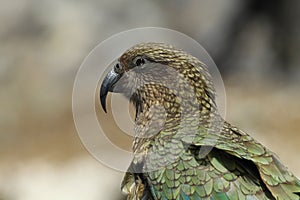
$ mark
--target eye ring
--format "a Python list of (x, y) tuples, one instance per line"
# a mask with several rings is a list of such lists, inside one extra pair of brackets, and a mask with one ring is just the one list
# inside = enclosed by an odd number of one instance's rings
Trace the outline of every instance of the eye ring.
[(141, 66), (144, 65), (146, 61), (145, 60), (143, 57), (138, 57), (140, 56), (136, 57), (134, 60), (134, 64), (137, 66)]
[(120, 63), (118, 61), (114, 66), (114, 71), (117, 73), (121, 73), (122, 71), (122, 67)]

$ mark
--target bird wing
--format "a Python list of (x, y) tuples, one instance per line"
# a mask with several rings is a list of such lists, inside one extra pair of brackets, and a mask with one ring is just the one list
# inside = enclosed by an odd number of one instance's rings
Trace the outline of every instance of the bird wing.
[[(300, 200), (300, 182), (293, 174), (288, 171), (286, 167), (281, 164), (276, 155), (257, 142), (251, 137), (249, 135), (225, 122), (220, 134), (214, 134), (205, 132), (197, 134), (193, 139), (193, 145), (200, 146), (204, 146), (211, 145), (220, 150), (225, 152), (229, 155), (239, 158), (239, 165), (244, 167), (244, 169), (247, 169), (247, 165), (242, 163), (253, 163), (258, 172), (259, 177), (267, 188), (276, 199), (281, 200)], [(232, 162), (228, 160), (227, 162)]]

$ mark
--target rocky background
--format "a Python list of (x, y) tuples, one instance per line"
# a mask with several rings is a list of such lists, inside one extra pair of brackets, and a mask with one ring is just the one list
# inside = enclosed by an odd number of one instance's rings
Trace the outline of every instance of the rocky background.
[[(73, 82), (77, 71), (84, 58), (97, 44), (113, 34), (132, 28), (148, 26), (156, 26), (170, 28), (185, 33), (198, 41), (205, 47), (217, 64), (225, 82), (227, 98), (227, 120), (249, 133), (275, 152), (281, 160), (300, 178), (300, 161), (298, 153), (300, 149), (300, 39), (300, 1), (258, 0), (249, 1), (229, 0), (173, 0), (157, 1), (124, 0), (80, 1), (58, 0), (14, 0), (8, 1), (0, 0), (0, 176), (0, 200), (63, 200), (70, 199), (77, 200), (120, 199), (119, 185), (123, 174), (104, 166), (93, 158), (82, 145), (76, 132), (72, 116), (71, 104)], [(102, 112), (99, 117), (104, 117)]]

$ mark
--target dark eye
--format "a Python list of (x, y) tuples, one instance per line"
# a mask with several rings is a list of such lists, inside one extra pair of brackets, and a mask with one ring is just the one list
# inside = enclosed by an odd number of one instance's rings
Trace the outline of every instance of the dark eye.
[(115, 64), (114, 67), (114, 71), (117, 73), (121, 73), (122, 72), (122, 68), (119, 62)]
[(138, 57), (134, 59), (134, 63), (136, 66), (140, 66), (144, 64), (145, 64), (145, 59), (141, 57)]

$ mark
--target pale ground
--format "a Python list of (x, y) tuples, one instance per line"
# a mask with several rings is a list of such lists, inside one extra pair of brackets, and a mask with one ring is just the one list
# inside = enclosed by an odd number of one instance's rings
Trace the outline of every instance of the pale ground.
[[(4, 148), (0, 165), (0, 192), (3, 200), (68, 200), (66, 199), (79, 200), (120, 199), (121, 197), (119, 187), (123, 174), (114, 170), (107, 168), (94, 159), (81, 145), (76, 132), (73, 126), (71, 115), (68, 114), (62, 123), (68, 125), (59, 125), (57, 129), (47, 131), (43, 127), (37, 130), (44, 131), (44, 135), (37, 135), (33, 133), (25, 138), (20, 137), (15, 139), (18, 143), (11, 142), (11, 147)], [(228, 84), (226, 88), (227, 90), (227, 119), (231, 122), (250, 134), (265, 145), (277, 153), (285, 165), (300, 178), (300, 161), (298, 153), (300, 149), (299, 141), (300, 123), (300, 116), (298, 112), (300, 108), (299, 100), (300, 96), (299, 88), (295, 87), (286, 87), (282, 86), (276, 91), (271, 83), (263, 87), (258, 84), (249, 85), (247, 86), (242, 84), (243, 88)], [(112, 141), (119, 141), (117, 136), (112, 135)], [(100, 112), (100, 120), (107, 117)], [(4, 147), (6, 141), (2, 140)], [(129, 144), (127, 140), (125, 146)], [(108, 127), (113, 124), (107, 124)], [(32, 142), (34, 136), (35, 142)]]
[(48, 160), (36, 159), (4, 167), (1, 168), (0, 183), (1, 192), (3, 193), (3, 199), (34, 200), (81, 200), (112, 199), (113, 197), (120, 196), (118, 189), (122, 174), (111, 170), (108, 168), (103, 166), (89, 156), (82, 156), (75, 159), (69, 160), (61, 164), (54, 163)]

